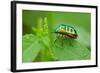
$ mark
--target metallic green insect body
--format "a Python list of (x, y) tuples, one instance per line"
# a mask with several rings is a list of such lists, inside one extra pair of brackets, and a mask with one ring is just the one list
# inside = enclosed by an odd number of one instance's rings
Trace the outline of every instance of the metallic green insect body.
[[(69, 38), (76, 39), (78, 36), (76, 30), (75, 31), (74, 27), (64, 24), (59, 25), (55, 30), (56, 35), (57, 33), (57, 39), (53, 42), (55, 43), (59, 37), (64, 38), (71, 37)], [(62, 40), (61, 44), (62, 42), (62, 48), (63, 46), (63, 38)], [(70, 42), (69, 42), (70, 44), (72, 43)]]
[(55, 33), (57, 33), (58, 36), (65, 38), (69, 37), (75, 39), (76, 39), (78, 35), (77, 34), (76, 29), (75, 31), (74, 27), (64, 24), (62, 24), (56, 28)]

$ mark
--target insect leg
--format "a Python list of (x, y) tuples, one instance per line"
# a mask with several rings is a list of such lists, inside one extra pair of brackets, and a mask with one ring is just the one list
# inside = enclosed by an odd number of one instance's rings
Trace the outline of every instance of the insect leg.
[(57, 34), (56, 38), (54, 42), (54, 45), (57, 40), (59, 36), (58, 35), (60, 34)]
[(71, 41), (69, 42), (71, 46), (73, 46), (72, 42)]
[[(63, 37), (62, 39), (62, 49), (63, 47)], [(62, 34), (62, 36), (63, 36), (63, 35)]]
[(54, 42), (55, 45), (55, 41), (56, 42), (58, 38), (56, 38)]

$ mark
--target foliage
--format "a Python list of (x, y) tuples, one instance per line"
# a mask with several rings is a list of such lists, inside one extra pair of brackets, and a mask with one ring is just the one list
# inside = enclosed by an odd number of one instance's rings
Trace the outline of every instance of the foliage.
[[(75, 40), (71, 38), (61, 39), (63, 38), (58, 38), (57, 39), (55, 43), (54, 42), (56, 38), (55, 37), (56, 35), (54, 33), (50, 33), (48, 26), (48, 22), (46, 21), (48, 21), (47, 17), (38, 17), (37, 20), (37, 26), (31, 28), (33, 32), (33, 33), (23, 35), (23, 43), (22, 58), (23, 62), (39, 62), (43, 61), (41, 62), (47, 61), (45, 62), (50, 61), (57, 61), (72, 60), (81, 60), (90, 59), (90, 50), (85, 46), (77, 40)], [(60, 44), (62, 44), (61, 41), (63, 41), (63, 46)], [(54, 36), (54, 40), (53, 38), (52, 40), (51, 36), (52, 34), (52, 38)]]

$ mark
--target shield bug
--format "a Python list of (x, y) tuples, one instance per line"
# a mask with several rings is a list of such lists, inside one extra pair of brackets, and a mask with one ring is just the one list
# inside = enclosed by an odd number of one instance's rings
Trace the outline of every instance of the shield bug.
[(75, 31), (74, 27), (64, 24), (62, 24), (56, 28), (54, 32), (59, 36), (65, 38), (67, 38), (67, 36), (71, 38), (76, 39), (78, 35), (77, 34), (76, 29)]
[[(55, 30), (54, 33), (58, 34), (57, 35), (57, 37), (65, 38), (69, 37), (73, 39), (76, 39), (78, 36), (76, 31), (75, 28), (69, 25), (63, 24), (59, 25)], [(63, 46), (63, 42), (62, 40), (62, 44)], [(55, 42), (57, 40), (56, 38)]]

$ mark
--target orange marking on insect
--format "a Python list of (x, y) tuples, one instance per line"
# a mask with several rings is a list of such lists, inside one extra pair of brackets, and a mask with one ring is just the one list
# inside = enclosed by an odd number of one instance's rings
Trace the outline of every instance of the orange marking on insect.
[(77, 38), (77, 36), (70, 34), (67, 35), (75, 39)]

